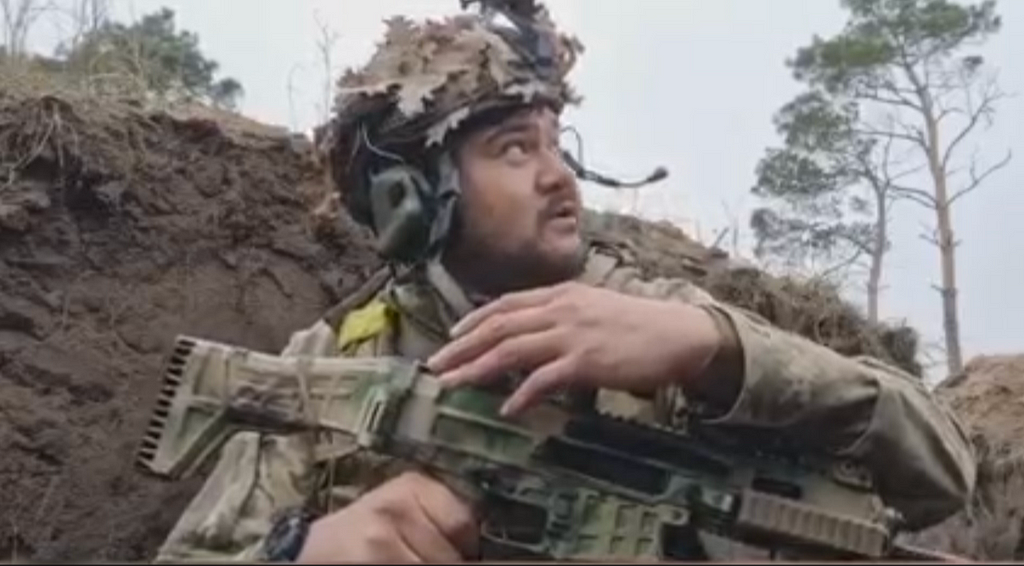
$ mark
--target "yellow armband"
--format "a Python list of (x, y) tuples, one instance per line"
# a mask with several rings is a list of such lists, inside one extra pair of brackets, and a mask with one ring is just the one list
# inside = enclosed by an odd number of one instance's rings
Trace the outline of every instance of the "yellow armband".
[(366, 305), (348, 314), (342, 322), (339, 332), (338, 345), (340, 350), (344, 352), (370, 339), (375, 338), (390, 329), (395, 319), (395, 312), (391, 305), (380, 299), (375, 299)]

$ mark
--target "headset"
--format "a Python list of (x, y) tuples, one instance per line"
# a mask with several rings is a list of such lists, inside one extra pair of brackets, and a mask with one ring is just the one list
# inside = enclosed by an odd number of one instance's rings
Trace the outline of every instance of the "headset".
[(460, 190), (457, 172), (448, 154), (441, 154), (438, 164), (438, 181), (434, 186), (421, 169), (407, 164), (391, 165), (369, 177), (369, 199), (371, 219), (376, 235), (378, 253), (387, 260), (405, 264), (413, 264), (437, 254), (452, 229), (456, 204)]

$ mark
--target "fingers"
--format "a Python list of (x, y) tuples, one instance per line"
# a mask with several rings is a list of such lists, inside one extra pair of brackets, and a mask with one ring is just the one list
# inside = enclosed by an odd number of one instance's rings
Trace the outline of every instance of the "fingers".
[(457, 554), (462, 557), (472, 557), (477, 555), (479, 540), (477, 521), (470, 506), (445, 485), (424, 476), (419, 476), (422, 480), (423, 486), (415, 492), (420, 507), (430, 522), (452, 543)]
[(409, 564), (422, 563), (423, 559), (414, 546), (404, 537), (396, 524), (380, 521), (367, 521), (362, 528), (361, 537), (351, 542), (353, 554), (352, 559), (371, 563), (384, 564), (388, 563)]
[(475, 550), (477, 540), (474, 519), (469, 507), (443, 484), (426, 476), (416, 473), (407, 473), (382, 486), (381, 495), (387, 495), (380, 503), (381, 512), (386, 515), (404, 544), (421, 561), (436, 563), (460, 561)]
[(574, 373), (574, 363), (571, 358), (563, 357), (558, 358), (534, 371), (516, 390), (506, 401), (501, 410), (503, 416), (513, 416), (558, 390), (562, 387), (569, 385)]
[(346, 507), (313, 523), (298, 560), (305, 563), (332, 563), (343, 562), (366, 563), (450, 563), (477, 556), (477, 529), (471, 509), (443, 484), (421, 474), (409, 473), (384, 483)]
[(510, 372), (534, 368), (557, 356), (559, 352), (558, 331), (546, 331), (544, 332), (517, 336), (506, 340), (491, 348), (480, 356), (442, 375), (440, 381), (444, 387), (456, 387), (470, 385), (481, 385)]
[[(520, 336), (536, 333), (552, 328), (556, 322), (541, 308), (532, 307), (520, 310), (497, 313), (476, 324), (471, 331), (464, 333), (441, 349), (428, 360), (428, 368), (442, 375), (456, 368), (475, 360), (489, 351), (499, 347), (505, 342)], [(502, 352), (501, 356), (517, 354), (515, 352)]]
[[(455, 545), (444, 536), (426, 515), (420, 505), (414, 503), (409, 506), (405, 512), (397, 514), (393, 519), (398, 536), (418, 562), (437, 563), (450, 563), (458, 561), (462, 562), (463, 557)], [(414, 500), (418, 497), (413, 492), (409, 497)]]
[(349, 507), (320, 519), (312, 524), (309, 534), (296, 563), (334, 563), (338, 562), (387, 563), (417, 563), (423, 560), (401, 535), (387, 508), (387, 491), (383, 493), (372, 493), (364, 500), (360, 500)]
[(543, 306), (551, 301), (563, 292), (562, 286), (555, 286), (536, 289), (507, 294), (496, 300), (468, 314), (451, 329), (452, 338), (457, 338), (470, 332), (486, 320), (497, 314)]
[(507, 415), (515, 414), (571, 380), (576, 363), (565, 360), (571, 355), (567, 348), (565, 321), (559, 319), (558, 299), (572, 289), (568, 284), (509, 294), (469, 314), (452, 329), (453, 341), (438, 351), (426, 364), (439, 375), (443, 387), (456, 387), (468, 385), (482, 385), (491, 380), (518, 370), (535, 371), (506, 402), (502, 412)]

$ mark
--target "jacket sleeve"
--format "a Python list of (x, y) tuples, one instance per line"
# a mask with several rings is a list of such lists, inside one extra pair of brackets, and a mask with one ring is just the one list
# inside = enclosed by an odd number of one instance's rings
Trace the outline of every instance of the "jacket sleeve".
[[(278, 510), (304, 504), (314, 481), (314, 439), (309, 435), (274, 436), (247, 432), (235, 435), (222, 449), (216, 465), (200, 490), (187, 507), (157, 553), (155, 562), (259, 561), (264, 536), (269, 530)], [(336, 336), (324, 322), (318, 322), (314, 327), (293, 334), (282, 355), (330, 355), (336, 348)]]
[(719, 408), (706, 422), (710, 425), (725, 430), (768, 432), (782, 436), (788, 443), (859, 461), (874, 473), (882, 499), (905, 515), (907, 529), (918, 530), (937, 523), (965, 507), (973, 491), (976, 477), (976, 465), (971, 442), (952, 410), (936, 398), (917, 377), (868, 357), (849, 358), (795, 334), (774, 327), (757, 315), (719, 302), (697, 286), (682, 279), (642, 279), (635, 268), (620, 265), (604, 272), (602, 286), (640, 296), (686, 301), (712, 310), (733, 329), (742, 377), (728, 404)]

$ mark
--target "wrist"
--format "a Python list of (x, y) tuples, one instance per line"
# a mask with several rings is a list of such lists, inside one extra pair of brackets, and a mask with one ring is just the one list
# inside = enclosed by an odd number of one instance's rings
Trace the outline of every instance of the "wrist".
[(723, 352), (726, 347), (726, 337), (720, 322), (710, 310), (697, 305), (682, 303), (673, 303), (664, 307), (663, 312), (667, 325), (664, 335), (670, 338), (673, 354), (669, 361), (668, 374), (672, 376), (672, 385), (685, 387), (706, 374), (708, 369)]
[(742, 347), (739, 341), (737, 333), (727, 315), (711, 306), (700, 307), (715, 328), (716, 345), (707, 362), (701, 370), (687, 379), (681, 386), (683, 393), (688, 397), (718, 410), (725, 411), (732, 407), (738, 398), (744, 382), (744, 363)]

